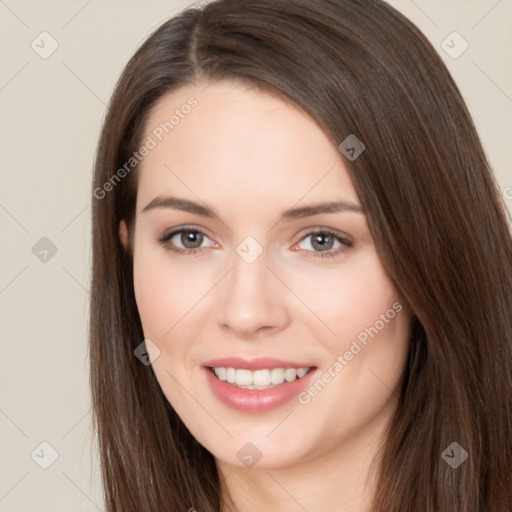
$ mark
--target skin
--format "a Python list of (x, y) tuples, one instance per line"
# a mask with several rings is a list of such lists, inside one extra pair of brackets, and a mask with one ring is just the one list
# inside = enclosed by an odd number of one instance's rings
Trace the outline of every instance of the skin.
[[(230, 81), (208, 85), (188, 86), (163, 97), (148, 120), (145, 138), (193, 95), (199, 104), (141, 161), (133, 241), (135, 294), (144, 333), (161, 351), (152, 367), (165, 395), (195, 438), (215, 456), (222, 479), (224, 497), (228, 491), (240, 512), (270, 510), (311, 512), (328, 510), (367, 511), (375, 478), (369, 467), (382, 443), (385, 429), (396, 406), (397, 391), (404, 368), (410, 332), (410, 315), (381, 264), (363, 212), (324, 213), (292, 220), (279, 220), (281, 212), (289, 208), (342, 200), (360, 205), (341, 153), (309, 115), (276, 97)], [(308, 404), (302, 404), (295, 398), (265, 413), (238, 412), (221, 403), (210, 391), (199, 365), (206, 360), (229, 356), (250, 357), (265, 356), (310, 363), (321, 376), (366, 328), (374, 325), (397, 302), (404, 308), (384, 326)], [(218, 216), (212, 218), (164, 207), (142, 211), (155, 197), (167, 195), (187, 199), (214, 209)], [(247, 236), (253, 237), (264, 251), (253, 263), (246, 263), (235, 250)], [(349, 248), (328, 237), (326, 249), (314, 243), (311, 229), (330, 229), (353, 242)], [(157, 240), (165, 233), (180, 227), (200, 229), (207, 236), (191, 242), (179, 234), (164, 244)], [(254, 467), (248, 469), (236, 455), (247, 442), (253, 443), (263, 455)], [(180, 248), (202, 246), (202, 253), (179, 255), (168, 249), (173, 243)], [(127, 247), (129, 235), (125, 223), (120, 223), (120, 238)], [(325, 250), (336, 254), (331, 257), (314, 257)]]

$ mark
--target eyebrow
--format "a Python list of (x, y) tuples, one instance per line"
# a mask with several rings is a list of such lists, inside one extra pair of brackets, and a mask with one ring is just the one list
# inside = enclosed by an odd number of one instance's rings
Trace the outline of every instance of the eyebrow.
[[(321, 214), (329, 213), (352, 212), (364, 214), (364, 209), (360, 205), (347, 201), (335, 201), (288, 209), (282, 213), (281, 220), (294, 220)], [(217, 213), (206, 205), (202, 205), (189, 200), (168, 196), (157, 196), (143, 208), (142, 213), (157, 208), (166, 208), (175, 209), (202, 216), (211, 218), (218, 217)]]

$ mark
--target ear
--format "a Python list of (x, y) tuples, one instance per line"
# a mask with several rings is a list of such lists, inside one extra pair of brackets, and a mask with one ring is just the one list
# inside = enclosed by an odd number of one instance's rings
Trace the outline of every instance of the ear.
[(124, 219), (123, 218), (120, 222), (119, 227), (119, 237), (121, 242), (125, 249), (126, 250), (128, 250), (129, 242), (129, 236), (128, 229), (126, 223)]

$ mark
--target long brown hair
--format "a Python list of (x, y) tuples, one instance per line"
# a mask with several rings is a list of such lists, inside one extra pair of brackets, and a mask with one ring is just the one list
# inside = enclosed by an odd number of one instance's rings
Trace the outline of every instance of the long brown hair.
[[(350, 134), (356, 135), (367, 147), (357, 159), (345, 161), (369, 222), (370, 229), (386, 271), (414, 313), (409, 355), (397, 409), (387, 432), (373, 512), (485, 512), (510, 512), (512, 505), (510, 470), (512, 461), (512, 245), (505, 207), (472, 121), (458, 89), (435, 49), (412, 23), (384, 2), (373, 0), (218, 0), (200, 9), (189, 9), (159, 27), (129, 61), (116, 87), (105, 120), (96, 157), (92, 202), (93, 256), (90, 325), (90, 367), (94, 423), (98, 439), (107, 512), (153, 512), (157, 510), (217, 512), (222, 509), (219, 477), (213, 456), (195, 440), (165, 398), (152, 371), (134, 356), (134, 349), (144, 340), (134, 296), (131, 253), (119, 242), (118, 227), (121, 219), (133, 226), (138, 171), (125, 166), (140, 145), (149, 114), (161, 96), (187, 85), (230, 79), (270, 92), (296, 104), (317, 121), (337, 147)], [(455, 441), (469, 454), (467, 460), (454, 470), (441, 455)]]

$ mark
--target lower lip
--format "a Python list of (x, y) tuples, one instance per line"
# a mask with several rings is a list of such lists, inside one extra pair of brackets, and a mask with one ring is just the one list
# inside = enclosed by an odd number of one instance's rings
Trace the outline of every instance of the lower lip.
[(264, 390), (252, 390), (239, 388), (224, 381), (219, 380), (208, 368), (203, 367), (210, 388), (214, 394), (221, 402), (230, 407), (239, 411), (257, 413), (268, 411), (278, 407), (300, 393), (306, 386), (315, 372), (315, 368), (311, 370), (303, 377), (291, 382), (286, 382)]

